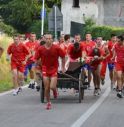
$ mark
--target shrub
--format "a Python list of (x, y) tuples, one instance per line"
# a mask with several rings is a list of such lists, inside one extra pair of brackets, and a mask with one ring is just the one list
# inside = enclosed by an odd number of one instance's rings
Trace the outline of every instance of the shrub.
[(0, 31), (1, 31), (9, 35), (10, 36), (12, 36), (15, 32), (16, 34), (16, 31), (12, 26), (8, 25), (4, 24), (6, 23), (0, 22)]

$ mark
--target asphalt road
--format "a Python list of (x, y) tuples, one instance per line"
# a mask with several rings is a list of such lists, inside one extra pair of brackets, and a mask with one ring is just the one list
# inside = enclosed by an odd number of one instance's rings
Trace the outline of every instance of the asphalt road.
[(110, 83), (110, 82), (107, 75), (106, 83), (105, 85), (101, 87), (102, 91), (101, 96), (93, 96), (93, 86), (91, 86), (91, 90), (86, 90), (84, 99), (82, 103), (78, 103), (78, 94), (74, 94), (71, 90), (67, 90), (65, 93), (63, 90), (59, 90), (59, 95), (58, 99), (52, 99), (52, 110), (47, 111), (46, 109), (45, 111), (45, 104), (40, 103), (40, 97), (39, 92), (26, 88), (17, 96), (13, 96), (12, 93), (0, 96), (0, 127), (80, 127), (78, 126), (85, 127), (124, 127), (123, 121), (124, 119), (124, 98), (119, 100), (116, 96), (116, 92), (109, 89)]

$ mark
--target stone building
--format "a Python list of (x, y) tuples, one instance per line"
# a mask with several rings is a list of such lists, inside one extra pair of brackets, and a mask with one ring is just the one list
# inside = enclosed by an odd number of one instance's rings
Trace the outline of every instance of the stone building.
[(80, 32), (81, 25), (84, 24), (85, 24), (84, 19), (84, 17), (91, 17), (95, 20), (98, 25), (103, 25), (120, 26), (124, 26), (124, 0), (62, 0), (62, 6), (61, 8), (63, 16), (63, 33), (72, 33), (75, 29), (76, 27)]

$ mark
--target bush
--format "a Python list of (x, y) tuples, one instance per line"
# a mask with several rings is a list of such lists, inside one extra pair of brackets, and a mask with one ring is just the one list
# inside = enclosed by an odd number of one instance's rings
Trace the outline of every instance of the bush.
[(15, 32), (16, 34), (16, 31), (12, 26), (8, 25), (4, 24), (6, 23), (0, 22), (0, 31), (1, 31), (9, 35), (10, 36), (12, 36)]
[(90, 28), (85, 31), (85, 35), (88, 31), (89, 32), (92, 34), (93, 38), (95, 38), (101, 36), (102, 36), (104, 40), (109, 40), (111, 38), (111, 34), (114, 34), (119, 35), (124, 34), (124, 27), (120, 28), (120, 27), (104, 26), (98, 26), (94, 25), (96, 26), (91, 26)]
[(7, 62), (6, 59), (6, 55), (7, 49), (11, 42), (12, 42), (12, 38), (5, 35), (1, 35), (3, 36), (0, 36), (0, 46), (4, 48), (4, 52), (1, 58), (0, 59), (0, 92), (1, 92), (11, 89), (13, 87), (12, 80), (11, 71), (10, 66), (10, 62)]
[(82, 37), (85, 38), (85, 34), (87, 33), (91, 33), (94, 39), (95, 38), (96, 38), (100, 36), (104, 38), (102, 39), (109, 40), (111, 38), (111, 34), (114, 34), (119, 35), (124, 34), (124, 27), (119, 27), (105, 26), (97, 26), (95, 22), (92, 17), (87, 17), (89, 18), (85, 17), (84, 16), (85, 25), (84, 29), (82, 31)]

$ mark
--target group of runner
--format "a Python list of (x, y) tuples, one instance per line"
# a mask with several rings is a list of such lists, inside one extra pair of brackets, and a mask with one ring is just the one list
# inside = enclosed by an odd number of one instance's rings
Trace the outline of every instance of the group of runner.
[[(17, 95), (21, 91), (21, 87), (24, 83), (24, 77), (26, 78), (29, 70), (30, 74), (30, 79), (29, 88), (35, 89), (36, 81), (36, 72), (40, 73), (42, 76), (45, 88), (45, 97), (47, 102), (46, 109), (51, 109), (50, 92), (50, 88), (53, 92), (54, 98), (57, 98), (58, 94), (57, 87), (57, 75), (58, 71), (65, 73), (68, 68), (70, 61), (83, 61), (84, 63), (82, 67), (87, 77), (90, 88), (90, 83), (93, 75), (94, 93), (95, 96), (100, 95), (101, 91), (100, 84), (104, 85), (107, 65), (108, 63), (109, 72), (111, 83), (111, 88), (117, 90), (117, 97), (122, 98), (123, 96), (123, 92), (122, 94), (124, 80), (123, 76), (124, 68), (124, 36), (117, 36), (112, 34), (110, 40), (103, 43), (102, 37), (98, 37), (93, 41), (90, 33), (86, 33), (85, 40), (81, 40), (81, 34), (75, 34), (73, 42), (70, 38), (70, 35), (66, 34), (66, 35), (62, 34), (58, 42), (53, 42), (53, 37), (50, 33), (46, 33), (40, 40), (36, 40), (36, 34), (31, 32), (29, 40), (25, 40), (21, 35), (15, 35), (13, 38), (14, 42), (9, 46), (7, 52), (8, 56), (11, 56), (11, 67), (12, 71), (14, 88), (13, 95)], [(117, 86), (116, 84), (117, 81)]]

